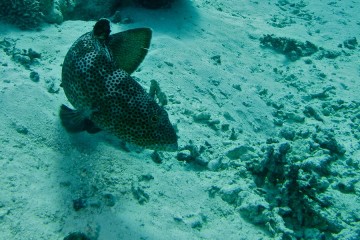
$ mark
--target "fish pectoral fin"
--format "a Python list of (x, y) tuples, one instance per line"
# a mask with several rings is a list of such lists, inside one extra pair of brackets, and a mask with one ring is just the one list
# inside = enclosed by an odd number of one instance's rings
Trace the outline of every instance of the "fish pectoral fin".
[(141, 63), (145, 57), (147, 53), (150, 46), (151, 36), (152, 38), (152, 32), (150, 28), (135, 28), (137, 29), (132, 29), (111, 35), (110, 34), (109, 47), (112, 51), (113, 57), (117, 67), (122, 69), (130, 74), (134, 72)]
[(68, 132), (75, 133), (85, 131), (92, 134), (101, 131), (101, 129), (96, 126), (92, 121), (84, 116), (81, 111), (74, 110), (64, 105), (61, 105), (60, 111), (59, 113), (62, 125)]

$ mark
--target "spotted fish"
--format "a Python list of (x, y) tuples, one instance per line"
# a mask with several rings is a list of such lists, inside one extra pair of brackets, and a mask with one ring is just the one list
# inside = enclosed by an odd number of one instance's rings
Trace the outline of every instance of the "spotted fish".
[(64, 60), (62, 68), (62, 81), (61, 85), (69, 101), (75, 109), (62, 105), (60, 109), (60, 118), (62, 124), (68, 132), (77, 132), (86, 131), (90, 133), (95, 133), (101, 130), (105, 130), (127, 142), (147, 148), (157, 150), (174, 151), (178, 148), (177, 141), (177, 136), (174, 129), (169, 120), (168, 115), (162, 106), (158, 105), (154, 98), (147, 93), (135, 79), (129, 75), (140, 65), (148, 50), (152, 34), (150, 29), (146, 28), (133, 29), (110, 35), (110, 22), (106, 19), (100, 19), (95, 25), (92, 31), (84, 34), (73, 43)]

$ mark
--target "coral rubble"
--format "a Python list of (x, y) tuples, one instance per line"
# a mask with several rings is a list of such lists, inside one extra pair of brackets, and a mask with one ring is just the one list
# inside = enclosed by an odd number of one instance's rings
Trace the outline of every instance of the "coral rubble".
[(311, 55), (318, 51), (318, 47), (312, 43), (308, 41), (305, 42), (305, 43), (297, 41), (293, 39), (282, 37), (276, 37), (273, 35), (269, 35), (269, 34), (264, 36), (260, 39), (260, 43), (265, 47), (274, 49), (274, 50), (283, 54), (293, 61), (300, 59), (302, 57)]

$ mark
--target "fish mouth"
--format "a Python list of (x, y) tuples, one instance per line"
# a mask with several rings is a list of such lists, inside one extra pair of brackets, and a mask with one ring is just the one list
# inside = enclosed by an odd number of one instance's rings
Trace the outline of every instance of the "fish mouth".
[(164, 151), (173, 152), (174, 152), (178, 150), (178, 146), (177, 141), (176, 143), (166, 144), (158, 144), (147, 146), (147, 148), (154, 150)]

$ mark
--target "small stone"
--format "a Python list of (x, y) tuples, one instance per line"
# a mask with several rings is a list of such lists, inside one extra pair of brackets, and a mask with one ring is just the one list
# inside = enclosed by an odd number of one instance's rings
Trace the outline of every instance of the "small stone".
[(59, 86), (56, 83), (55, 85), (56, 80), (51, 78), (47, 80), (46, 81), (46, 87), (49, 93), (58, 93), (60, 90)]
[(116, 200), (114, 196), (115, 195), (113, 195), (109, 193), (103, 195), (103, 200), (106, 206), (113, 207), (115, 204)]
[(218, 159), (214, 159), (210, 161), (209, 162), (207, 165), (207, 166), (211, 171), (215, 171), (219, 169), (221, 166), (221, 158), (216, 158)]
[(26, 135), (30, 132), (29, 131), (25, 126), (18, 124), (14, 124), (15, 129), (18, 133)]
[(71, 233), (64, 238), (63, 240), (91, 240), (91, 238), (90, 238), (83, 233), (79, 232), (74, 232), (72, 233)]
[(151, 154), (151, 158), (155, 163), (159, 164), (162, 163), (162, 159), (159, 153), (160, 152), (155, 151)]
[(296, 135), (294, 130), (289, 128), (284, 128), (280, 131), (280, 135), (287, 140), (292, 141), (294, 140), (295, 136)]
[(164, 63), (170, 67), (173, 67), (174, 65), (174, 64), (170, 62), (164, 61)]
[(179, 151), (176, 157), (178, 161), (184, 161), (189, 162), (194, 161), (194, 160), (191, 155), (189, 151), (187, 150), (184, 151), (184, 150), (180, 152)]
[(195, 220), (189, 225), (191, 225), (191, 229), (192, 228), (200, 229), (202, 226), (202, 222), (199, 220)]
[(341, 55), (341, 52), (339, 51), (333, 51), (327, 50), (323, 50), (322, 53), (323, 57), (330, 59), (334, 59)]
[(325, 133), (314, 134), (313, 137), (314, 142), (319, 144), (321, 148), (327, 149), (333, 154), (337, 154), (341, 156), (345, 154), (346, 150), (345, 149), (342, 145), (338, 143), (333, 134), (329, 132), (325, 132)]
[(0, 220), (5, 219), (3, 218), (11, 212), (9, 210), (4, 208), (0, 208)]
[(160, 105), (163, 106), (167, 105), (168, 104), (168, 100), (166, 95), (165, 93), (161, 91), (159, 83), (155, 80), (151, 80), (150, 90), (149, 91), (149, 95), (154, 98), (156, 97), (158, 100)]
[(147, 174), (142, 175), (139, 177), (139, 181), (149, 181), (154, 179), (154, 177), (149, 173)]
[(96, 200), (97, 201), (91, 201), (87, 204), (91, 207), (94, 208), (100, 208), (101, 206), (101, 202)]
[(301, 168), (314, 171), (322, 175), (328, 175), (330, 170), (329, 171), (329, 166), (332, 161), (334, 160), (333, 157), (326, 155), (320, 155), (322, 156), (318, 156), (310, 157), (304, 160), (303, 161), (301, 164)]
[(292, 122), (303, 123), (305, 121), (305, 117), (296, 113), (292, 112), (288, 112), (285, 115), (287, 120), (289, 120), (290, 122), (294, 121)]
[(311, 59), (307, 58), (308, 59), (304, 59), (305, 64), (312, 64), (313, 63)]
[(41, 54), (35, 51), (30, 48), (28, 50), (28, 54), (27, 54), (32, 62), (33, 59), (40, 58), (41, 58)]
[(226, 186), (221, 189), (220, 191), (221, 199), (230, 204), (235, 204), (238, 197), (238, 193), (241, 191), (241, 187), (236, 185), (229, 185), (231, 186)]
[(305, 116), (310, 117), (312, 117), (317, 120), (322, 122), (324, 121), (318, 112), (319, 111), (317, 111), (311, 106), (306, 106), (303, 112), (304, 112)]
[(209, 120), (207, 123), (208, 126), (212, 129), (216, 131), (219, 130), (219, 126), (218, 125), (220, 124), (220, 120), (216, 120), (218, 119), (214, 120)]
[(24, 66), (24, 67), (29, 68), (31, 63), (31, 59), (27, 56), (25, 56), (21, 54), (15, 53), (13, 56), (13, 60), (18, 63), (19, 63)]
[(230, 114), (229, 112), (224, 112), (223, 115), (226, 120), (231, 121), (236, 121)]
[(356, 37), (353, 37), (353, 38), (345, 40), (344, 43), (344, 47), (348, 48), (349, 49), (353, 50), (357, 47), (358, 43)]
[(199, 156), (195, 158), (195, 163), (201, 166), (207, 166), (209, 162), (208, 159), (204, 158), (200, 156)]
[(30, 79), (34, 82), (39, 82), (40, 78), (40, 77), (38, 73), (34, 71), (31, 71), (30, 74)]
[(173, 217), (174, 221), (179, 222), (183, 222), (183, 220), (181, 216), (175, 216)]
[(149, 195), (140, 187), (139, 183), (135, 182), (134, 181), (131, 187), (131, 188), (133, 195), (137, 201), (141, 204), (143, 204), (149, 201)]
[(226, 154), (226, 155), (229, 159), (233, 160), (241, 158), (242, 155), (246, 153), (250, 150), (252, 150), (253, 149), (247, 146), (239, 146), (231, 150), (229, 150)]
[(214, 186), (212, 186), (207, 190), (210, 198), (214, 198), (216, 194), (220, 191), (220, 188), (216, 186), (212, 185)]
[(339, 191), (343, 193), (355, 193), (355, 184), (359, 181), (355, 179), (347, 179), (340, 181), (336, 186)]
[(79, 211), (81, 209), (85, 208), (87, 206), (86, 199), (80, 198), (78, 199), (73, 200), (73, 207), (75, 211)]
[(216, 56), (212, 56), (211, 59), (212, 60), (213, 60), (215, 65), (221, 65), (221, 56), (219, 55), (214, 55)]
[(230, 124), (222, 124), (221, 127), (221, 131), (225, 132), (229, 130), (230, 126)]
[(240, 85), (238, 84), (233, 84), (232, 87), (237, 90), (240, 91), (242, 91), (242, 89)]
[(268, 222), (269, 220), (269, 213), (268, 215), (269, 204), (265, 199), (253, 193), (243, 192), (244, 197), (243, 195), (238, 197), (242, 199), (241, 201), (241, 205), (238, 209), (242, 217), (243, 217), (252, 223), (257, 225), (260, 224), (264, 224)]
[(211, 114), (207, 112), (202, 112), (198, 114), (193, 116), (194, 121), (199, 122), (206, 122), (210, 120), (211, 116)]
[(275, 126), (279, 126), (280, 127), (284, 124), (283, 120), (278, 118), (274, 118), (273, 122)]

